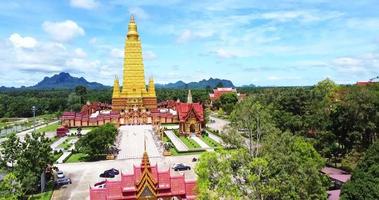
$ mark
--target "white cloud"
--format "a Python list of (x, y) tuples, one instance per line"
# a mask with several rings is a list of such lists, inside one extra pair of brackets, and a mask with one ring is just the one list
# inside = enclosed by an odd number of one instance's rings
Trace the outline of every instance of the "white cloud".
[(93, 9), (99, 6), (99, 3), (95, 0), (70, 0), (70, 5), (73, 7), (81, 8), (86, 9)]
[(114, 48), (110, 51), (110, 55), (115, 58), (123, 58), (124, 56), (124, 50), (116, 48)]
[(192, 35), (193, 35), (191, 30), (184, 30), (177, 38), (177, 43), (185, 43), (189, 41), (191, 39)]
[(128, 8), (130, 9), (128, 10), (130, 14), (134, 15), (137, 19), (148, 19), (150, 17), (146, 12), (146, 11), (139, 7), (130, 7), (132, 8)]
[(342, 13), (338, 12), (322, 12), (315, 10), (292, 10), (290, 11), (279, 11), (269, 12), (263, 13), (256, 18), (258, 18), (270, 20), (274, 20), (280, 22), (284, 22), (296, 20), (303, 22), (310, 22), (326, 20), (334, 18), (337, 18), (343, 15)]
[(83, 58), (87, 56), (87, 54), (84, 50), (80, 48), (76, 48), (74, 51), (75, 56), (79, 58)]
[(223, 58), (231, 58), (236, 57), (236, 54), (231, 51), (226, 50), (222, 48), (218, 49), (215, 52), (218, 57)]
[(17, 33), (13, 33), (9, 38), (9, 40), (13, 45), (14, 46), (18, 48), (34, 48), (37, 44), (37, 40), (32, 37), (23, 37), (21, 36)]
[(379, 70), (379, 55), (377, 54), (371, 53), (353, 57), (340, 57), (335, 59), (330, 62), (332, 69), (335, 69), (339, 71), (339, 72), (353, 74), (357, 75), (358, 74), (377, 75), (377, 74)]
[(69, 41), (75, 37), (85, 35), (85, 30), (81, 27), (75, 22), (71, 20), (64, 20), (66, 21), (58, 22), (54, 22), (46, 21), (42, 24), (43, 30), (49, 34), (54, 40), (62, 42), (66, 42)]
[(152, 51), (145, 51), (144, 50), (143, 55), (144, 60), (153, 60), (157, 58), (157, 55)]
[(177, 37), (176, 42), (181, 44), (189, 42), (191, 40), (205, 38), (212, 36), (214, 34), (213, 30), (207, 29), (198, 29), (195, 31), (190, 30), (188, 29), (184, 29)]

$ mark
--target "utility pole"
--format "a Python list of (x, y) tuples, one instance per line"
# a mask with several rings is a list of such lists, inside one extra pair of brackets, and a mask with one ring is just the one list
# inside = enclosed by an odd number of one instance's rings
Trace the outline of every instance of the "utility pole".
[(36, 123), (35, 119), (35, 115), (36, 107), (34, 106), (32, 106), (33, 116), (33, 120), (34, 132), (36, 132), (36, 124), (34, 123)]

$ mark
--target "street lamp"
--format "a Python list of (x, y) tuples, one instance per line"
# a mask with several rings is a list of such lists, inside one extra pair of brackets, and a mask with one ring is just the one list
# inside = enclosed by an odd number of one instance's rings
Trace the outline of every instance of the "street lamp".
[(32, 106), (33, 115), (33, 119), (34, 133), (36, 130), (35, 117), (35, 115), (36, 107), (34, 106)]

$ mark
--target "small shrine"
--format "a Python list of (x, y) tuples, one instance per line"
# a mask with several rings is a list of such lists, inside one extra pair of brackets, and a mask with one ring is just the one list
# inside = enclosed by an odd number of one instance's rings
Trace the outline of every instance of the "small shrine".
[(185, 180), (185, 175), (174, 176), (170, 174), (170, 169), (163, 171), (158, 170), (157, 164), (151, 166), (145, 145), (145, 151), (143, 155), (142, 161), (139, 166), (133, 166), (133, 173), (121, 173), (121, 180), (117, 181), (109, 180), (104, 181), (101, 186), (90, 187), (90, 200), (103, 200), (114, 199), (137, 200), (164, 200), (169, 199), (192, 200), (196, 199), (196, 181), (192, 180)]

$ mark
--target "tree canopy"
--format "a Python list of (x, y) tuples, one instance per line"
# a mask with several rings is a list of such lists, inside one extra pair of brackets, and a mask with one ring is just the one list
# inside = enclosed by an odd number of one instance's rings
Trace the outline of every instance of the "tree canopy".
[(110, 147), (114, 144), (116, 137), (117, 133), (117, 129), (115, 128), (113, 124), (108, 124), (92, 129), (92, 130), (82, 137), (80, 138), (76, 145), (76, 147), (80, 152), (85, 153), (92, 159), (97, 157), (108, 153), (109, 147)]
[(356, 169), (353, 173), (350, 181), (343, 185), (341, 193), (341, 200), (370, 200), (379, 199), (379, 141), (370, 146), (365, 155), (359, 163)]
[(203, 153), (196, 168), (196, 172), (198, 176), (198, 183), (199, 199), (303, 199), (326, 199), (327, 178), (321, 175), (319, 171), (324, 164), (324, 161), (311, 144), (306, 141), (301, 137), (286, 133), (275, 132), (266, 137), (261, 147), (262, 151), (256, 156), (251, 155), (243, 148), (227, 151)]

